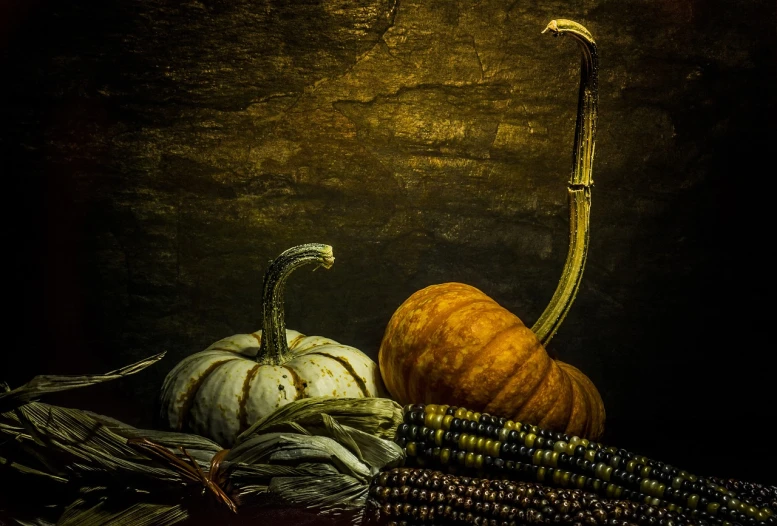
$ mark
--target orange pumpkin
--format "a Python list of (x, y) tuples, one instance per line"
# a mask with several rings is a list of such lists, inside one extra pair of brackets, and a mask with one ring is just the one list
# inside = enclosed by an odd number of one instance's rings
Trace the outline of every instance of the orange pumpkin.
[(597, 102), (597, 78), (598, 56), (593, 38), (583, 26), (569, 20), (553, 20), (545, 30), (557, 35), (569, 34), (580, 44), (583, 57), (572, 175), (568, 188), (570, 211), (570, 245), (564, 270), (553, 298), (535, 325), (530, 330), (515, 316), (478, 289), (462, 283), (448, 283), (430, 286), (415, 293), (398, 308), (388, 324), (379, 353), (379, 365), (386, 388), (399, 403), (439, 403), (466, 407), (475, 411), (497, 414), (545, 428), (597, 440), (604, 430), (605, 412), (601, 396), (589, 378), (572, 365), (550, 358), (544, 348), (558, 329), (576, 295), (587, 256)]

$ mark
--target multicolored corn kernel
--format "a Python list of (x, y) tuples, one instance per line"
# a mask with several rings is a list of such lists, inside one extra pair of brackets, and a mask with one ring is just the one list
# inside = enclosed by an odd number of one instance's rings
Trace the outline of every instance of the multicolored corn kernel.
[(571, 487), (591, 491), (605, 497), (612, 497), (685, 513), (702, 523), (753, 526), (763, 524), (777, 526), (777, 518), (772, 510), (777, 508), (777, 489), (771, 486), (748, 485), (701, 477), (634, 453), (561, 433), (548, 431), (539, 427), (457, 407), (415, 404), (405, 409), (405, 423), (398, 428), (396, 442), (408, 451), (408, 463), (444, 469), (451, 473), (503, 478), (520, 481), (539, 482), (564, 488)]
[(660, 526), (703, 525), (704, 521), (698, 521), (680, 512), (636, 502), (604, 498), (594, 494), (576, 489), (558, 489), (531, 482), (518, 482), (458, 476), (427, 469), (409, 468), (396, 468), (375, 477), (369, 490), (364, 519), (366, 525), (456, 524), (491, 525), (549, 524), (635, 526)]

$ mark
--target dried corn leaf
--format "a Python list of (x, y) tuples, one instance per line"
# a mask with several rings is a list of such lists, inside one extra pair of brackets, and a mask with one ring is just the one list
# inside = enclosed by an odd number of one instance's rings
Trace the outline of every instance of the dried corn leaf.
[[(138, 429), (106, 416), (32, 401), (0, 416), (0, 453), (10, 444), (29, 453), (33, 462), (15, 462), (17, 469), (69, 480), (68, 491), (57, 497), (61, 509), (71, 502), (62, 516), (61, 524), (174, 524), (187, 519), (186, 498), (202, 499), (200, 491), (190, 485), (198, 479), (185, 476), (174, 462), (127, 443), (128, 439), (145, 438), (186, 463), (190, 455), (203, 473), (207, 473), (214, 455), (221, 450), (219, 445), (203, 437), (181, 433)], [(394, 427), (401, 417), (400, 407), (392, 401), (383, 399), (361, 399), (342, 401), (323, 399), (291, 404), (252, 428), (222, 460), (218, 479), (242, 509), (290, 504), (329, 514), (350, 514), (351, 521), (364, 504), (371, 477), (385, 466), (398, 464), (403, 458), (402, 450), (395, 443), (380, 437), (393, 436)]]
[(354, 478), (344, 474), (338, 474), (325, 477), (275, 477), (269, 485), (269, 492), (294, 505), (314, 509), (319, 512), (336, 512), (361, 510), (364, 506), (369, 486)]
[(225, 459), (227, 465), (234, 462), (244, 464), (265, 464), (282, 463), (289, 464), (305, 462), (312, 463), (330, 463), (341, 473), (349, 475), (366, 483), (376, 471), (362, 462), (351, 452), (333, 439), (327, 437), (293, 434), (270, 433), (255, 436), (247, 441), (232, 449)]
[(0, 456), (0, 467), (8, 469), (12, 469), (21, 474), (37, 477), (53, 482), (65, 484), (69, 481), (66, 478), (54, 475), (19, 463)]
[(79, 499), (68, 507), (58, 521), (56, 526), (102, 526), (108, 524), (115, 526), (164, 526), (173, 525), (185, 521), (189, 518), (189, 514), (185, 508), (178, 504), (164, 504), (143, 502), (134, 504), (122, 509), (114, 509), (108, 500), (103, 500), (93, 504), (83, 499)]
[(396, 429), (402, 422), (402, 408), (395, 401), (385, 398), (308, 398), (295, 401), (280, 408), (266, 417), (258, 421), (238, 437), (237, 444), (257, 433), (272, 431), (276, 428), (292, 422), (307, 428), (306, 424), (320, 422), (320, 414), (326, 414), (332, 417), (342, 426), (347, 426), (384, 439), (393, 440)]
[(117, 379), (134, 374), (157, 362), (163, 358), (166, 353), (163, 352), (113, 371), (104, 374), (88, 375), (40, 375), (35, 377), (27, 383), (15, 389), (0, 393), (0, 413), (10, 411), (24, 404), (47, 394), (79, 388)]

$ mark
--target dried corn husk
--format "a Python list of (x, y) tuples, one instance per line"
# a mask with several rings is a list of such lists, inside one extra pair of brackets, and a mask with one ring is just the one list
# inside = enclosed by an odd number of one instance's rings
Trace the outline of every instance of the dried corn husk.
[[(60, 407), (39, 402), (29, 402), (0, 415), (0, 463), (14, 472), (19, 483), (34, 487), (43, 479), (59, 487), (45, 502), (51, 506), (46, 516), (21, 518), (41, 524), (107, 524), (173, 525), (201, 517), (203, 505), (192, 505), (192, 501), (207, 502), (206, 512), (229, 517), (232, 504), (242, 517), (256, 515), (267, 505), (287, 504), (356, 522), (362, 513), (370, 481), (379, 470), (401, 464), (405, 453), (388, 438), (401, 420), (401, 408), (390, 399), (308, 399), (290, 404), (249, 429), (235, 448), (226, 451), (209, 439), (196, 435), (135, 428), (111, 418), (86, 411)], [(217, 490), (207, 491), (208, 483), (216, 486)]]
[(90, 375), (40, 375), (35, 377), (27, 383), (11, 391), (6, 384), (2, 384), (5, 388), (0, 390), (0, 401), (0, 413), (9, 411), (27, 402), (37, 399), (46, 394), (70, 390), (117, 379), (134, 374), (157, 362), (163, 358), (166, 353), (162, 352), (138, 362), (104, 374)]
[(275, 413), (258, 422), (238, 439), (238, 443), (225, 458), (225, 468), (229, 474), (230, 483), (236, 487), (236, 497), (242, 506), (249, 508), (260, 504), (270, 496), (293, 505), (314, 509), (322, 513), (351, 514), (354, 521), (363, 508), (371, 479), (382, 469), (403, 463), (404, 454), (401, 448), (387, 438), (401, 421), (401, 408), (392, 400), (376, 398), (354, 399), (317, 399), (301, 400), (285, 406)]

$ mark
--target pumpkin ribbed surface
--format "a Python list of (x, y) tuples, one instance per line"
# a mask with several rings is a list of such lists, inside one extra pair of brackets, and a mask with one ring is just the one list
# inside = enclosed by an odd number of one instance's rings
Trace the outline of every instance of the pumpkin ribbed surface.
[(384, 391), (376, 362), (357, 349), (320, 336), (308, 336), (285, 328), (283, 296), (286, 281), (295, 269), (312, 263), (328, 269), (334, 262), (332, 247), (324, 244), (311, 243), (295, 246), (285, 251), (276, 258), (265, 273), (262, 296), (262, 330), (247, 334), (237, 334), (217, 341), (204, 350), (183, 359), (165, 378), (161, 396), (161, 415), (167, 426), (177, 430), (190, 430), (215, 440), (225, 447), (231, 447), (240, 433), (281, 406), (302, 398), (325, 397), (363, 397), (384, 396)]
[(319, 336), (306, 336), (294, 330), (286, 330), (290, 359), (281, 365), (260, 364), (254, 360), (260, 348), (262, 330), (249, 334), (239, 334), (217, 341), (205, 350), (184, 359), (169, 374), (163, 387), (163, 413), (171, 429), (188, 430), (210, 437), (223, 445), (230, 445), (236, 436), (256, 421), (284, 405), (301, 398), (322, 397), (363, 397), (380, 395), (383, 391), (376, 364), (359, 350)]
[(605, 414), (601, 397), (589, 379), (573, 366), (550, 358), (533, 332), (518, 318), (475, 287), (460, 283), (447, 283), (430, 286), (415, 293), (400, 306), (389, 321), (379, 352), (379, 364), (385, 387), (399, 403), (443, 403), (468, 407), (475, 411), (506, 415), (515, 420), (532, 423), (549, 429), (592, 438), (599, 437), (603, 430)]

